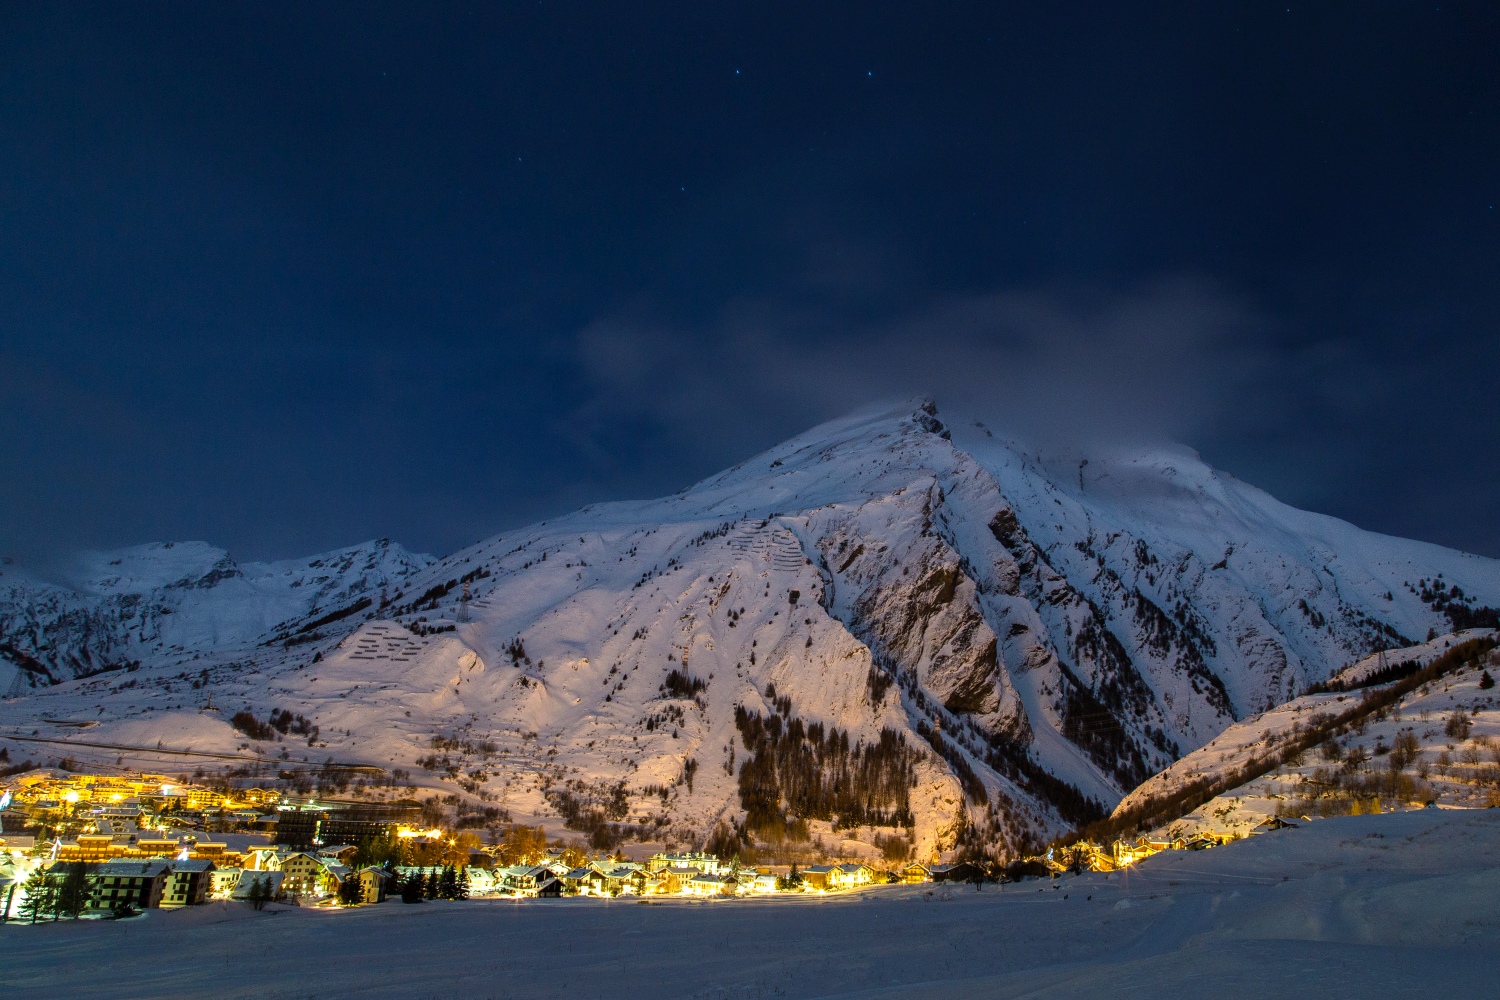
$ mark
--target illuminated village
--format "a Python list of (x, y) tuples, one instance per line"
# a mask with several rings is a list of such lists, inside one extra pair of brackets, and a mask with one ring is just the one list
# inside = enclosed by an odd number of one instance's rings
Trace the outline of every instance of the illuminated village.
[[(1425, 809), (1484, 809), (1500, 803), (1500, 771), (1484, 763), (1486, 753), (1499, 760), (1491, 668), (1500, 669), (1495, 637), (1487, 632), (1454, 643), (1447, 639), (1433, 661), (1381, 687), (1383, 660), (1352, 668), (1319, 689), (1235, 727), (1124, 802), (1113, 818), (1058, 840), (1041, 853), (995, 862), (956, 851), (917, 860), (887, 856), (884, 860), (803, 855), (803, 864), (767, 864), (765, 858), (635, 843), (637, 856), (591, 849), (585, 839), (549, 838), (544, 826), (513, 822), (497, 809), (483, 830), (451, 819), (441, 796), (418, 797), (416, 787), (355, 787), (356, 798), (315, 798), (341, 787), (338, 773), (309, 793), (281, 787), (246, 786), (253, 777), (197, 773), (192, 780), (154, 773), (86, 774), (68, 757), (56, 769), (10, 764), (0, 787), (0, 920), (30, 923), (80, 917), (118, 918), (223, 899), (262, 910), (271, 904), (343, 908), (401, 900), (687, 898), (700, 900), (849, 893), (892, 884), (1013, 882), (1125, 870), (1162, 851), (1196, 851), (1325, 816)], [(1372, 741), (1382, 769), (1374, 770), (1360, 740)], [(1205, 777), (1202, 768), (1217, 755), (1223, 776)]]
[(113, 776), (41, 770), (13, 776), (0, 794), (0, 919), (35, 922), (78, 917), (115, 918), (227, 899), (260, 909), (269, 904), (336, 907), (425, 900), (674, 897), (720, 900), (747, 896), (845, 893), (893, 883), (1008, 881), (1123, 868), (1164, 849), (1213, 847), (1219, 841), (1207, 835), (1173, 842), (1079, 843), (1000, 868), (970, 860), (915, 862), (879, 867), (857, 860), (808, 865), (752, 865), (702, 852), (656, 851), (640, 862), (588, 850), (578, 842), (548, 841), (541, 827), (510, 825), (488, 843), (472, 832), (420, 827), (419, 807), (289, 800), (284, 793), (257, 788), (219, 790), (156, 774)]

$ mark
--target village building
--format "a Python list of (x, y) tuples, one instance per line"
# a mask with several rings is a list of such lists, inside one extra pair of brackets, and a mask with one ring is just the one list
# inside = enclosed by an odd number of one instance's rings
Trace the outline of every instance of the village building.
[[(810, 866), (802, 872), (805, 883), (810, 887), (824, 891), (847, 889), (873, 884), (876, 880), (876, 872), (871, 866), (857, 862), (847, 862), (838, 864)], [(926, 880), (908, 877), (903, 880), (916, 881)], [(921, 868), (924, 874), (928, 870)]]
[(1123, 841), (1117, 841), (1112, 846), (1113, 859), (1117, 867), (1126, 867), (1171, 847), (1171, 843), (1161, 844), (1152, 842), (1143, 837), (1134, 844), (1129, 844)]
[(585, 895), (606, 896), (613, 895), (610, 891), (610, 880), (607, 873), (602, 868), (594, 867), (580, 888), (580, 892)]
[[(398, 882), (404, 882), (418, 873), (428, 880), (439, 878), (444, 870), (443, 866), (397, 866), (395, 870)], [(471, 883), (471, 889), (475, 879), (481, 876), (481, 872), (487, 872), (495, 891), (503, 890), (503, 885), (500, 878), (499, 870), (467, 869)]]
[(162, 861), (122, 861), (106, 861), (90, 872), (92, 888), (90, 906), (99, 909), (112, 909), (123, 906), (132, 906), (139, 909), (158, 908), (161, 903), (171, 869), (169, 863)]
[(518, 895), (533, 896), (542, 883), (555, 877), (548, 867), (540, 865), (531, 866), (519, 865), (495, 870), (504, 891)]
[(360, 881), (362, 893), (362, 900), (367, 903), (377, 903), (386, 901), (392, 885), (393, 878), (389, 872), (382, 868), (370, 866), (358, 870), (354, 875)]
[(594, 876), (598, 873), (591, 865), (568, 870), (558, 879), (565, 890), (570, 893), (586, 893)]
[(596, 894), (613, 896), (637, 891), (637, 875), (643, 883), (645, 871), (642, 865), (630, 863), (619, 863), (606, 868), (594, 867), (595, 874), (591, 878)]
[(672, 879), (664, 872), (644, 872), (641, 877), (640, 894), (645, 895), (663, 895), (668, 894), (668, 887)]
[(333, 809), (318, 807), (297, 808), (284, 806), (279, 809), (276, 831), (277, 842), (298, 850), (311, 850), (326, 844), (356, 844), (365, 840), (379, 840), (397, 835), (401, 821), (411, 816), (412, 811), (403, 808), (370, 804), (362, 806)]
[(926, 882), (932, 879), (930, 867), (920, 862), (913, 862), (904, 866), (899, 872), (902, 883), (910, 884)]
[(835, 866), (829, 865), (816, 865), (808, 867), (802, 871), (804, 882), (808, 887), (819, 890), (826, 890), (830, 888), (829, 881), (829, 876)]
[(737, 881), (732, 877), (727, 875), (713, 874), (700, 874), (687, 881), (683, 891), (688, 895), (709, 897), (735, 895), (738, 890)]
[(279, 859), (278, 871), (283, 875), (282, 885), (286, 892), (294, 896), (315, 895), (326, 891), (329, 875), (328, 867), (315, 855), (304, 852), (294, 852)]
[(968, 882), (977, 880), (986, 876), (984, 870), (974, 863), (966, 861), (962, 861), (951, 864), (932, 866), (930, 870), (932, 882)]
[(757, 893), (770, 893), (778, 891), (778, 876), (772, 873), (762, 873), (755, 876), (750, 884), (751, 890)]
[(716, 855), (701, 853), (658, 853), (652, 855), (647, 863), (647, 868), (650, 872), (671, 868), (691, 868), (703, 874), (718, 874), (725, 868)]
[(137, 838), (134, 847), (129, 851), (133, 855), (147, 857), (174, 857), (181, 849), (179, 842), (174, 838), (157, 836)]
[(175, 858), (186, 852), (188, 858), (213, 861), (217, 865), (238, 860), (227, 851), (227, 844), (222, 842), (183, 840), (159, 836), (138, 836), (122, 833), (79, 834), (74, 840), (61, 840), (56, 843), (56, 861), (95, 863), (117, 858), (126, 859)]
[(5, 834), (0, 836), (0, 854), (6, 854), (16, 857), (20, 857), (28, 854), (35, 849), (35, 838), (31, 835)]
[(666, 880), (662, 884), (667, 894), (676, 894), (681, 893), (689, 882), (694, 878), (705, 873), (695, 868), (680, 866), (674, 866), (660, 869), (655, 872)]
[(244, 869), (236, 867), (215, 867), (210, 873), (208, 899), (229, 899), (236, 886)]
[(55, 857), (58, 862), (73, 862), (100, 863), (121, 855), (130, 847), (128, 839), (117, 845), (112, 834), (81, 834), (73, 840), (61, 840), (56, 843)]
[(319, 863), (324, 871), (317, 884), (317, 894), (329, 894), (338, 892), (348, 878), (355, 876), (355, 870), (349, 866), (328, 859), (318, 858)]
[(275, 899), (283, 893), (284, 872), (278, 871), (263, 871), (243, 870), (237, 883), (230, 894), (230, 899), (248, 901), (256, 884), (262, 885), (266, 891), (266, 898)]
[(212, 874), (216, 867), (212, 861), (187, 859), (170, 862), (169, 874), (163, 892), (160, 905), (164, 908), (203, 904), (207, 900), (212, 880)]
[(122, 804), (97, 807), (91, 810), (97, 833), (112, 835), (136, 836), (140, 833), (143, 811), (139, 804)]
[(868, 864), (856, 863), (842, 863), (832, 866), (828, 874), (828, 887), (842, 889), (859, 887), (873, 884), (876, 879), (876, 871)]
[(217, 841), (193, 841), (189, 840), (182, 845), (187, 851), (190, 858), (194, 860), (205, 860), (212, 861), (216, 864), (238, 864), (242, 859), (242, 855), (228, 850), (228, 846), (225, 842)]
[(498, 894), (503, 887), (503, 883), (497, 875), (495, 869), (470, 866), (466, 871), (468, 876), (471, 896), (486, 896)]

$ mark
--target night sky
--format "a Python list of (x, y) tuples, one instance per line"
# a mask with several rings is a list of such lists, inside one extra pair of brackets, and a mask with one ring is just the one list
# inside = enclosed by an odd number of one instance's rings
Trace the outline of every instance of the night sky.
[(585, 503), (670, 493), (816, 422), (872, 401), (922, 393), (1034, 442), (1174, 439), (1282, 499), (1377, 529), (1500, 556), (1500, 211), (1500, 6), (1487, 3), (835, 4), (564, 4), (7, 4), (0, 12), (0, 551), (38, 562), (75, 548), (205, 538), (246, 559), (296, 556), (384, 535), (433, 554)]

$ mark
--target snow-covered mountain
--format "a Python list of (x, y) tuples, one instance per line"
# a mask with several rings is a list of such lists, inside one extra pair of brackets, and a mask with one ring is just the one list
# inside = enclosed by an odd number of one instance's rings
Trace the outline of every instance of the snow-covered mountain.
[(201, 542), (148, 544), (118, 551), (81, 553), (64, 569), (61, 580), (45, 581), (11, 565), (0, 567), (0, 670), (7, 688), (19, 670), (24, 687), (34, 687), (117, 669), (252, 646), (282, 622), (298, 620), (367, 596), (376, 601), (435, 560), (413, 554), (384, 539), (300, 560), (238, 564), (224, 551)]
[[(600, 505), (488, 540), (427, 565), (393, 547), (363, 548), (312, 602), (291, 609), (292, 579), (313, 580), (314, 563), (280, 564), (197, 587), (218, 565), (206, 548), (193, 574), (156, 569), (145, 556), (111, 574), (96, 564), (74, 591), (12, 588), (3, 612), (7, 649), (72, 650), (73, 664), (140, 658), (137, 676), (73, 680), (6, 707), (15, 718), (91, 716), (119, 743), (226, 749), (249, 742), (184, 688), (207, 684), (221, 707), (298, 712), (319, 725), (328, 756), (410, 769), (468, 803), (491, 802), (521, 816), (559, 816), (601, 838), (729, 835), (770, 842), (816, 836), (848, 852), (907, 839), (920, 855), (962, 842), (1006, 853), (1108, 810), (1131, 788), (1244, 717), (1279, 703), (1379, 647), (1402, 646), (1500, 603), (1500, 563), (1291, 509), (1178, 448), (1062, 459), (1040, 456), (969, 421), (945, 421), (929, 401), (836, 419), (667, 499)], [(157, 610), (135, 632), (137, 594), (174, 595), (171, 631)], [(52, 676), (78, 675), (53, 653)], [(30, 646), (17, 645), (15, 621), (23, 622)], [(95, 652), (90, 638), (107, 633), (112, 644)]]

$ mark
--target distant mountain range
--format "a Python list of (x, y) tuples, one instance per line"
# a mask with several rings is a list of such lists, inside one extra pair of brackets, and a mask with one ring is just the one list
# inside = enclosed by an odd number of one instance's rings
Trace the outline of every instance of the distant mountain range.
[(170, 662), (190, 654), (206, 654), (252, 646), (277, 627), (368, 596), (377, 599), (435, 561), (429, 556), (415, 556), (385, 539), (301, 560), (238, 564), (224, 551), (201, 542), (156, 543), (108, 553), (85, 553), (74, 560), (60, 582), (47, 582), (11, 565), (0, 567), (0, 658), (22, 671), (27, 689), (126, 667)]
[(558, 816), (603, 844), (619, 838), (776, 842), (818, 838), (830, 849), (928, 852), (960, 843), (1008, 853), (1108, 811), (1126, 792), (1244, 717), (1281, 703), (1373, 651), (1488, 621), (1500, 603), (1500, 562), (1362, 530), (1330, 517), (1294, 510), (1178, 448), (1073, 456), (1041, 455), (921, 401), (834, 420), (666, 499), (591, 506), (433, 560), (381, 541), (297, 562), (241, 565), (203, 543), (162, 544), (88, 557), (65, 583), (45, 583), (8, 565), (0, 577), (0, 656), (21, 672), (23, 699), (5, 704), (6, 724), (40, 729), (42, 718), (91, 718), (100, 741), (206, 749), (271, 749), (230, 727), (231, 711), (299, 713), (319, 726), (318, 755), (413, 770), (418, 781), (456, 793), (459, 809), (504, 808), (517, 817)]

